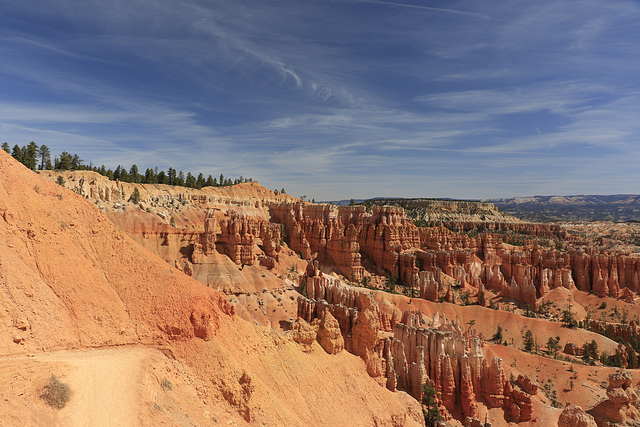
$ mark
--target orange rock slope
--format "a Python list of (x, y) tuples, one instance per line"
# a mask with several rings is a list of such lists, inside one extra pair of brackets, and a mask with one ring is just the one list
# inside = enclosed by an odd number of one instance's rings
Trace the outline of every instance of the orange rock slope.
[[(7, 385), (0, 397), (0, 425), (14, 425), (17, 419), (32, 425), (85, 425), (100, 422), (97, 413), (112, 413), (112, 420), (125, 420), (124, 425), (170, 425), (255, 422), (268, 425), (315, 425), (333, 423), (355, 425), (410, 425), (423, 423), (419, 405), (404, 393), (392, 393), (378, 386), (366, 373), (362, 360), (345, 352), (332, 357), (313, 342), (310, 354), (281, 333), (252, 325), (234, 317), (234, 308), (223, 295), (188, 276), (140, 246), (113, 225), (98, 208), (83, 197), (35, 174), (0, 152), (0, 350), (0, 376)], [(38, 397), (39, 391), (53, 372), (71, 385), (72, 397), (67, 407), (59, 412), (49, 408)], [(89, 389), (81, 384), (102, 377)]]

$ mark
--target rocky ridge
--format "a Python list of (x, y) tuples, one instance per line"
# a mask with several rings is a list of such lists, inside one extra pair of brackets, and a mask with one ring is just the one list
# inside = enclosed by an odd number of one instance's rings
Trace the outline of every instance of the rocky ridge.
[(470, 232), (497, 232), (502, 233), (509, 232), (527, 234), (531, 236), (550, 237), (555, 236), (565, 238), (566, 234), (558, 224), (543, 224), (524, 221), (514, 216), (503, 213), (492, 203), (476, 201), (431, 199), (374, 199), (362, 203), (367, 206), (395, 206), (403, 208), (407, 216), (422, 226), (431, 227), (443, 226), (457, 233)]

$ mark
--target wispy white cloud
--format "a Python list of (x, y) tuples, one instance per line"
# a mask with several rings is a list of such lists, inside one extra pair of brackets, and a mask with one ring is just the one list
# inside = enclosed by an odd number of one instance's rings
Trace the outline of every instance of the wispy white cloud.
[(414, 4), (397, 2), (377, 0), (355, 0), (356, 2), (361, 3), (365, 3), (378, 4), (387, 6), (405, 8), (429, 11), (434, 12), (439, 12), (472, 16), (486, 19), (488, 16), (480, 13), (471, 12), (463, 10), (452, 9), (448, 8), (440, 8)]
[(582, 0), (575, 4), (547, 1), (525, 4), (513, 1), (417, 3), (412, 1), (370, 0), (260, 2), (150, 0), (146, 2), (63, 0), (54, 8), (46, 2), (8, 3), (0, 20), (0, 91), (0, 126), (5, 140), (21, 144), (35, 139), (54, 148), (80, 152), (84, 158), (111, 165), (127, 163), (250, 176), (273, 188), (285, 186), (293, 192), (320, 199), (386, 195), (432, 195), (462, 197), (572, 191), (580, 187), (605, 189), (628, 185), (639, 177), (637, 140), (640, 133), (634, 114), (640, 106), (637, 70), (640, 65), (640, 45), (627, 35), (640, 32), (637, 2)]

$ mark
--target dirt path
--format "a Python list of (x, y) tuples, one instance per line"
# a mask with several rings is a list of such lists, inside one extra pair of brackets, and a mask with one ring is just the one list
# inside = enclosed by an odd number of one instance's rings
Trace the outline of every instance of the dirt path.
[(64, 351), (36, 355), (32, 357), (0, 357), (0, 377), (7, 377), (8, 385), (20, 393), (22, 387), (27, 391), (34, 388), (34, 382), (53, 373), (61, 377), (62, 381), (70, 385), (72, 393), (71, 399), (65, 408), (60, 411), (58, 419), (61, 425), (70, 426), (114, 426), (123, 427), (139, 425), (139, 399), (142, 375), (142, 360), (153, 354), (156, 350), (139, 347), (119, 347), (115, 348), (92, 350)]

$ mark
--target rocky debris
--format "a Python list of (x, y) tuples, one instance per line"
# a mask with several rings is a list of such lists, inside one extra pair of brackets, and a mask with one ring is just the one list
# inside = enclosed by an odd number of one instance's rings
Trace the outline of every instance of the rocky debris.
[(607, 427), (612, 426), (635, 426), (640, 425), (640, 412), (638, 409), (638, 396), (635, 389), (632, 384), (632, 379), (629, 371), (619, 371), (609, 375), (609, 384), (606, 392), (608, 399), (603, 401), (587, 412), (592, 415), (599, 427), (603, 426)]
[(183, 269), (182, 269), (185, 274), (189, 276), (193, 276), (193, 267), (192, 263), (187, 260), (186, 259), (183, 263)]
[(18, 329), (22, 331), (27, 331), (31, 326), (29, 322), (26, 318), (20, 316), (13, 319), (13, 326)]
[(326, 352), (330, 354), (337, 354), (344, 349), (344, 339), (342, 335), (338, 321), (330, 313), (326, 313), (323, 319), (320, 323), (317, 335), (317, 339), (319, 343)]
[(592, 416), (587, 413), (579, 406), (572, 404), (570, 404), (565, 407), (560, 415), (558, 422), (558, 427), (597, 427), (596, 421)]
[(259, 265), (264, 267), (270, 270), (276, 267), (276, 262), (277, 262), (275, 258), (265, 255), (258, 255), (258, 257), (257, 257)]
[(252, 397), (255, 387), (252, 383), (252, 377), (244, 370), (242, 374), (236, 381), (224, 381), (219, 386), (224, 397), (231, 405), (235, 407), (239, 414), (243, 417), (245, 421), (250, 422), (254, 420), (256, 409), (252, 401)]

